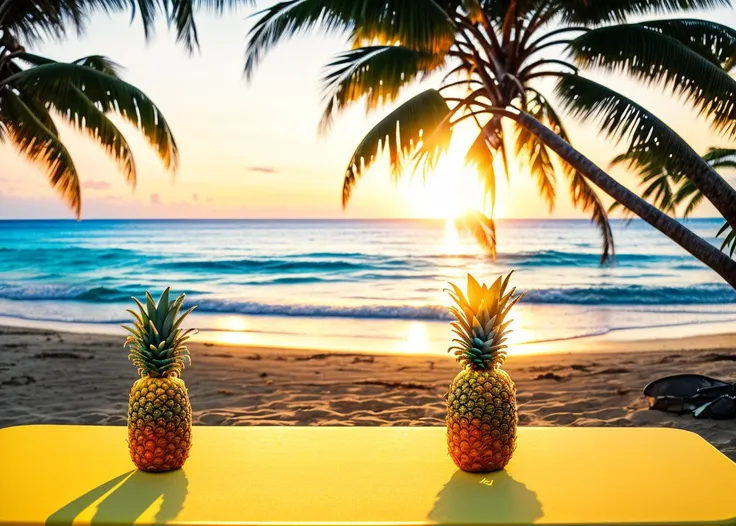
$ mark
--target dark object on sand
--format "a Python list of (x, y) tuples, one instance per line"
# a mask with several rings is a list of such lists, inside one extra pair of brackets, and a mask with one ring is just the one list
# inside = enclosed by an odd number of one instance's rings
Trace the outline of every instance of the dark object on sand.
[(680, 414), (691, 412), (696, 418), (708, 418), (719, 419), (736, 418), (736, 383), (731, 383), (696, 374), (680, 374), (666, 377), (653, 381), (644, 388), (644, 394), (650, 404), (650, 408)]
[(699, 407), (693, 411), (693, 415), (697, 418), (707, 418), (719, 420), (726, 419), (736, 418), (736, 396), (729, 394), (725, 394)]

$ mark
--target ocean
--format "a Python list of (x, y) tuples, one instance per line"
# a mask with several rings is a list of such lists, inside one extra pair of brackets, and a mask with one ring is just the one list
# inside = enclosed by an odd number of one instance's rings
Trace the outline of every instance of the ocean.
[[(512, 283), (526, 294), (515, 312), (511, 345), (518, 349), (594, 336), (605, 338), (684, 336), (736, 329), (736, 294), (717, 275), (642, 221), (613, 221), (617, 255), (615, 265), (599, 265), (600, 243), (596, 229), (586, 220), (499, 220), (498, 225), (498, 259), (494, 262), (480, 252), (472, 240), (461, 238), (451, 223), (443, 220), (124, 220), (40, 221), (0, 221), (0, 322), (122, 334), (119, 324), (129, 320), (130, 295), (142, 298), (147, 289), (157, 296), (166, 285), (176, 294), (186, 292), (188, 304), (199, 305), (189, 323), (201, 329), (200, 339), (232, 344), (355, 351), (443, 353), (449, 339), (446, 282), (463, 282), (468, 271), (486, 281), (515, 268)], [(688, 227), (715, 244), (720, 220), (688, 220)]]

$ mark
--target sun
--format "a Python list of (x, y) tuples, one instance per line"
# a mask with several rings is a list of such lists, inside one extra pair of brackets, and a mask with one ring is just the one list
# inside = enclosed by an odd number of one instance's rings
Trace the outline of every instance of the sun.
[[(411, 182), (408, 194), (408, 198), (411, 203), (415, 217), (424, 218), (436, 218), (452, 220), (472, 210), (479, 210), (490, 213), (490, 204), (484, 197), (484, 188), (474, 169), (463, 166), (462, 162), (455, 164), (451, 168), (448, 163), (439, 163), (435, 174), (429, 174), (424, 181), (420, 175), (415, 176)], [(505, 211), (504, 204), (497, 198), (493, 212), (493, 217), (497, 219), (504, 216)]]
[[(434, 171), (424, 178), (421, 173), (415, 174), (403, 190), (413, 209), (413, 215), (418, 218), (432, 218), (452, 220), (472, 210), (478, 210), (490, 213), (490, 202), (484, 198), (484, 188), (474, 167), (466, 166), (464, 159), (465, 151), (453, 142), (447, 153), (440, 158)], [(504, 190), (505, 177), (501, 176), (497, 179), (497, 197), (492, 216), (497, 219), (505, 216), (505, 201), (498, 198), (499, 192)], [(496, 173), (501, 174), (502, 167), (496, 165)]]

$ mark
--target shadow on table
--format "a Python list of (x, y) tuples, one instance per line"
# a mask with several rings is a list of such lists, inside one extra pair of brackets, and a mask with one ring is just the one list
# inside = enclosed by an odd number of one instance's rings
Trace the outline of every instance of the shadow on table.
[(182, 509), (187, 493), (188, 482), (182, 469), (163, 474), (152, 474), (136, 470), (125, 473), (93, 489), (74, 500), (51, 515), (46, 521), (46, 526), (71, 526), (76, 517), (99, 499), (108, 494), (98, 505), (95, 513), (91, 520), (91, 524), (101, 524), (131, 525), (153, 504), (162, 497), (161, 505), (155, 517), (156, 522), (165, 523), (175, 519)]
[(488, 474), (467, 473), (462, 471), (457, 471), (439, 492), (434, 506), (428, 515), (428, 519), (436, 523), (451, 524), (498, 523), (504, 524), (521, 523), (531, 523), (543, 517), (542, 505), (533, 491), (528, 490), (524, 484), (516, 481), (504, 470)]

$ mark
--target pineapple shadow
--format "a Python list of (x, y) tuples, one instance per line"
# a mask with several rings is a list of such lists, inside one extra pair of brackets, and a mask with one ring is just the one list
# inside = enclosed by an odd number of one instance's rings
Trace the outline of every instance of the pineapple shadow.
[(90, 521), (91, 525), (100, 524), (131, 525), (150, 507), (158, 500), (162, 498), (160, 506), (155, 516), (155, 521), (160, 524), (175, 520), (182, 508), (188, 492), (188, 482), (183, 469), (163, 474), (154, 474), (136, 470), (130, 471), (112, 479), (82, 495), (54, 513), (46, 521), (46, 526), (71, 526), (77, 516), (99, 499), (106, 496), (98, 505), (96, 511)]
[(458, 470), (437, 494), (437, 500), (428, 515), (430, 521), (442, 524), (526, 524), (535, 522), (543, 517), (542, 503), (536, 498), (536, 493), (526, 488), (524, 484), (514, 480), (506, 471), (499, 471), (487, 474), (465, 472)]

